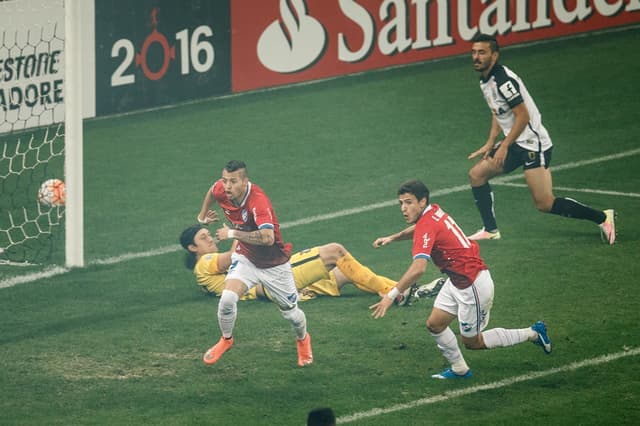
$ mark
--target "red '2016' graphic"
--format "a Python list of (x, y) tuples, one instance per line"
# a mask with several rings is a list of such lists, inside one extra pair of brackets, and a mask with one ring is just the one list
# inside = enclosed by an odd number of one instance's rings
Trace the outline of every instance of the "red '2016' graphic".
[[(157, 30), (158, 21), (157, 16), (159, 10), (158, 8), (154, 8), (151, 13), (151, 21), (153, 29), (150, 35), (145, 39), (140, 53), (136, 53), (135, 60), (137, 66), (140, 66), (145, 76), (151, 80), (159, 80), (164, 76), (169, 66), (171, 60), (175, 59), (175, 46), (170, 46), (166, 37)], [(163, 51), (163, 55), (164, 59), (161, 67), (158, 71), (154, 72), (150, 70), (146, 61), (148, 49), (154, 43), (159, 43)]]
[[(166, 74), (171, 66), (171, 62), (175, 60), (179, 62), (180, 75), (186, 76), (192, 72), (203, 73), (210, 71), (215, 61), (215, 50), (211, 40), (213, 36), (213, 29), (208, 25), (200, 25), (192, 30), (185, 28), (175, 33), (175, 39), (178, 43), (178, 50), (175, 45), (172, 46), (166, 36), (157, 30), (159, 8), (154, 8), (151, 13), (151, 22), (153, 29), (144, 41), (138, 54), (132, 41), (123, 37), (115, 41), (111, 50), (111, 58), (118, 58), (123, 57), (111, 76), (111, 87), (134, 84), (136, 80), (135, 68), (139, 68), (147, 79), (153, 81), (161, 80)], [(163, 58), (161, 67), (156, 70), (151, 69), (147, 62), (147, 55), (150, 48), (155, 44), (159, 45), (162, 50)]]

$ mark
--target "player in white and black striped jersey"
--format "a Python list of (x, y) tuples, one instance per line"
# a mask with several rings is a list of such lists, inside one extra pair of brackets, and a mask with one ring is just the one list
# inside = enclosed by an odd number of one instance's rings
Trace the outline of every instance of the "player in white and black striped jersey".
[[(526, 181), (537, 209), (544, 212), (572, 218), (589, 220), (599, 225), (604, 243), (614, 244), (616, 235), (613, 209), (603, 210), (596, 210), (573, 199), (564, 197), (554, 197), (553, 192), (550, 166), (553, 143), (541, 119), (541, 115), (534, 101), (520, 77), (509, 68), (499, 63), (499, 47), (495, 37), (484, 34), (477, 34), (472, 40), (472, 57), (474, 69), (480, 73), (480, 87), (487, 103), (492, 112), (492, 121), (488, 140), (483, 146), (469, 155), (469, 160), (481, 155), (481, 160), (470, 169), (469, 175), (473, 196), (482, 218), (484, 227), (468, 238), (475, 240), (500, 238), (494, 211), (493, 194), (489, 181), (492, 177), (511, 172), (522, 165)], [(502, 132), (504, 139), (496, 141)]]

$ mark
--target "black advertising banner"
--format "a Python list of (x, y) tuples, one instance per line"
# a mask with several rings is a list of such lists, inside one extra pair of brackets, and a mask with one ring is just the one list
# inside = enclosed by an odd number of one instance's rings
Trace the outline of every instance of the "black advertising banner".
[(95, 0), (96, 75), (96, 115), (100, 116), (162, 106), (195, 99), (221, 95), (230, 92), (230, 25), (229, 0), (189, 0), (185, 1), (165, 0)]

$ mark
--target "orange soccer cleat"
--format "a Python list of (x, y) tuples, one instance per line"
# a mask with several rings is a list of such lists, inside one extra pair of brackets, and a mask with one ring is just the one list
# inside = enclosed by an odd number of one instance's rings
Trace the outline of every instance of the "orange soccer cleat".
[(210, 365), (216, 363), (224, 353), (230, 349), (233, 345), (234, 341), (233, 337), (226, 339), (222, 336), (216, 345), (207, 350), (203, 357), (203, 363)]
[(308, 332), (303, 340), (296, 339), (297, 350), (298, 354), (298, 366), (303, 367), (309, 365), (313, 363), (313, 357), (311, 345), (311, 340), (310, 335)]

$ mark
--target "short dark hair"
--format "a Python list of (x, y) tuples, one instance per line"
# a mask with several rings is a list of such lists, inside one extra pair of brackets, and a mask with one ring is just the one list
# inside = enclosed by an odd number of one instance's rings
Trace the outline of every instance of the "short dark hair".
[(245, 169), (245, 173), (247, 168), (245, 163), (243, 161), (239, 160), (231, 160), (225, 165), (224, 169), (228, 172), (234, 172), (241, 169)]
[(307, 426), (331, 426), (336, 425), (336, 418), (334, 413), (331, 408), (326, 407), (324, 408), (319, 408), (311, 410), (308, 414), (307, 421)]
[(195, 236), (199, 231), (206, 226), (199, 224), (195, 224), (185, 229), (181, 234), (179, 240), (182, 246), (186, 251), (184, 262), (186, 268), (191, 270), (195, 267), (196, 261), (196, 257), (195, 253), (189, 250), (189, 245), (193, 244)]
[(495, 37), (495, 36), (482, 33), (478, 33), (473, 37), (471, 41), (474, 43), (479, 42), (488, 42), (490, 46), (490, 49), (495, 52), (499, 52), (499, 45)]
[(415, 179), (407, 181), (400, 186), (397, 192), (397, 195), (407, 194), (411, 194), (415, 196), (418, 201), (422, 199), (426, 199), (427, 203), (429, 203), (429, 190), (425, 184), (419, 180)]

